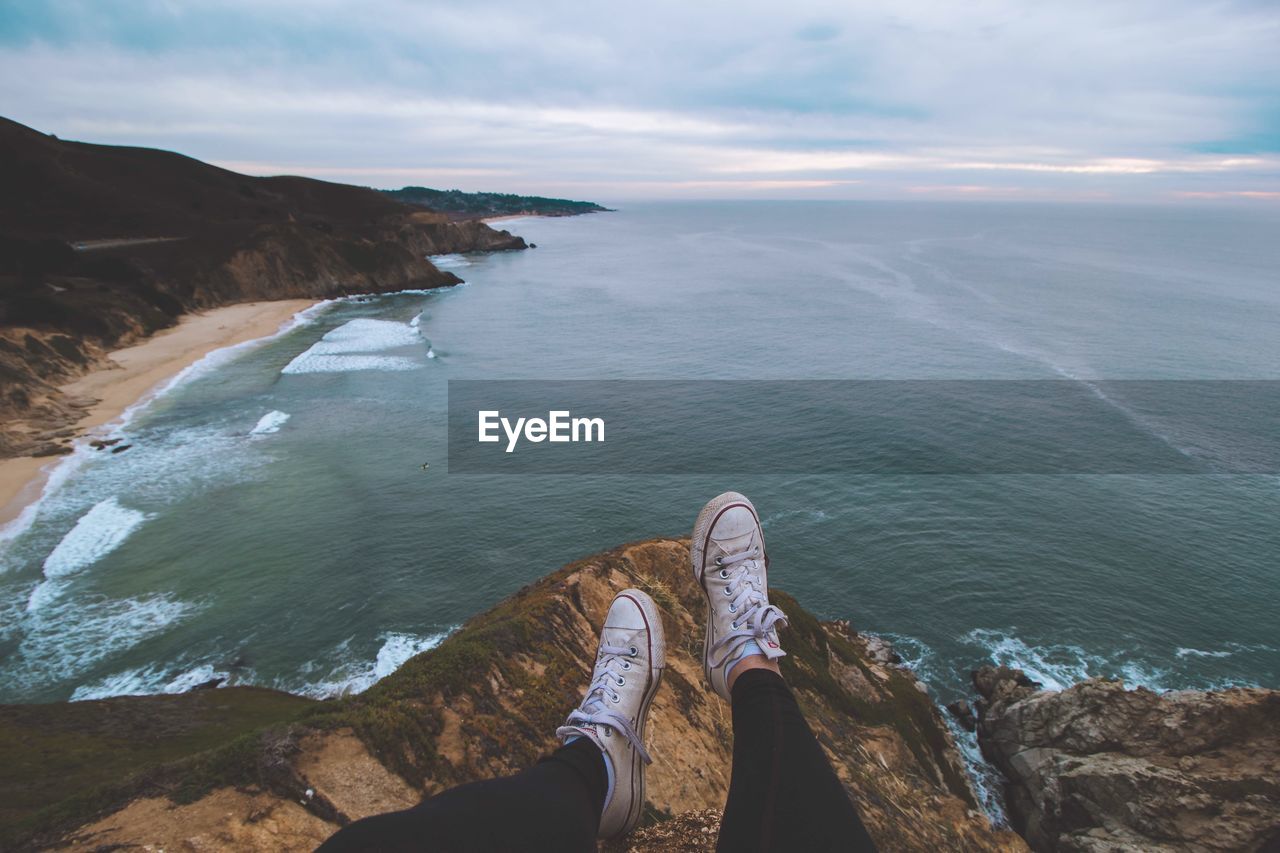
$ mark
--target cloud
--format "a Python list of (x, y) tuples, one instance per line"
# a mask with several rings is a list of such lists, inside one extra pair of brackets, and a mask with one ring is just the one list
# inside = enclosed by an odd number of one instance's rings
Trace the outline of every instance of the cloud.
[(10, 117), (63, 136), (172, 148), (206, 159), (364, 183), (433, 182), (472, 188), (546, 193), (593, 186), (603, 199), (718, 192), (827, 197), (919, 196), (918, 187), (974, 187), (1068, 197), (1105, 191), (1120, 198), (1200, 198), (1197, 193), (1280, 190), (1280, 7), (1270, 3), (1137, 0), (1131, 3), (992, 0), (960, 5), (938, 0), (851, 2), (608, 4), (376, 0), (355, 6), (330, 0), (229, 1), (213, 7), (155, 1), (54, 2), (0, 6), (0, 99)]

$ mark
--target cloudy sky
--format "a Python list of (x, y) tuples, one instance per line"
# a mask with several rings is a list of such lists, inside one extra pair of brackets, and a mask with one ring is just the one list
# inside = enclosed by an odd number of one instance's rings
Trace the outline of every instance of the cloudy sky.
[(638, 198), (960, 198), (1193, 201), (1207, 198), (1280, 205), (1280, 3), (1275, 0), (966, 0), (792, 2), (448, 2), (292, 0), (0, 2), (0, 114), (66, 138), (169, 148), (252, 174), (300, 174), (381, 187), (411, 184), (560, 195), (610, 201)]

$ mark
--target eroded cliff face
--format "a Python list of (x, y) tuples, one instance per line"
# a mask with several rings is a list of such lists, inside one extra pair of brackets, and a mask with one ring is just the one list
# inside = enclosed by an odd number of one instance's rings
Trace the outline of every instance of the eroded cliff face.
[(67, 451), (84, 406), (93, 401), (70, 398), (58, 387), (105, 363), (109, 350), (126, 346), (175, 323), (183, 313), (240, 302), (300, 298), (322, 299), (354, 294), (443, 287), (461, 282), (455, 274), (435, 268), (427, 254), (526, 248), (522, 239), (479, 222), (449, 222), (440, 216), (406, 211), (354, 236), (297, 223), (262, 225), (245, 236), (220, 234), (88, 252), (98, 267), (109, 261), (119, 281), (104, 281), (82, 257), (71, 258), (23, 286), (31, 291), (9, 296), (20, 308), (0, 328), (0, 457), (53, 455)]
[(974, 683), (980, 693), (978, 734), (984, 752), (1009, 780), (1007, 799), (1011, 818), (1035, 849), (1049, 851), (1226, 851), (1273, 850), (1280, 846), (1280, 691), (1238, 688), (1216, 692), (1127, 690), (1122, 683), (1093, 678), (1060, 692), (1043, 691), (1018, 670), (988, 667), (974, 673)]
[[(577, 701), (591, 667), (601, 620), (615, 592), (632, 585), (649, 591), (662, 612), (668, 643), (668, 667), (651, 711), (647, 814), (641, 830), (609, 847), (616, 850), (711, 850), (729, 779), (732, 737), (729, 707), (704, 686), (700, 663), (703, 600), (689, 570), (687, 541), (652, 539), (570, 564), (467, 623), (459, 632), (358, 697), (313, 704), (300, 716), (222, 748), (135, 774), (113, 797), (100, 798), (97, 817), (68, 832), (30, 826), (79, 850), (114, 845), (309, 849), (342, 824), (367, 815), (407, 806), (448, 786), (520, 770), (556, 746), (554, 731)], [(774, 597), (793, 622), (783, 634), (785, 674), (874, 839), (886, 850), (1024, 850), (1023, 840), (1008, 831), (993, 830), (975, 806), (955, 748), (937, 710), (909, 673), (883, 661), (884, 656), (845, 623), (820, 623), (783, 592)], [(231, 705), (238, 688), (213, 691)]]

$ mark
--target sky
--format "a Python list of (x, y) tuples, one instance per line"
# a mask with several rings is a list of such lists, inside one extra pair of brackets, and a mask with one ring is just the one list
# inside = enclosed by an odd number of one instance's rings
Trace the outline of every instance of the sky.
[(298, 174), (384, 188), (410, 185), (551, 195), (605, 201), (653, 198), (974, 199), (1192, 201), (1209, 199), (1280, 206), (1280, 0), (886, 0), (882, 2), (609, 2), (238, 0), (199, 3), (174, 0), (0, 0), (0, 115), (68, 139), (167, 148), (250, 174)]

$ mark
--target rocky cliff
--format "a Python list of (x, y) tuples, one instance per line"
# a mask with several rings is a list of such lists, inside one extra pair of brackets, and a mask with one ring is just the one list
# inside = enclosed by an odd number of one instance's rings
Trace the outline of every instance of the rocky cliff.
[(1019, 670), (987, 667), (974, 673), (974, 684), (980, 694), (978, 733), (983, 751), (1008, 779), (1007, 802), (1011, 818), (1035, 850), (1051, 851), (1247, 851), (1280, 849), (1280, 691), (1240, 688), (1215, 692), (1128, 690), (1119, 682), (1093, 678), (1060, 692), (1043, 691)]
[(85, 401), (68, 399), (57, 387), (102, 363), (106, 353), (175, 323), (183, 313), (243, 301), (335, 296), (445, 286), (461, 281), (451, 273), (439, 270), (425, 257), (432, 254), (526, 248), (523, 239), (476, 221), (452, 222), (448, 216), (401, 203), (373, 190), (293, 177), (256, 178), (231, 172), (171, 152), (65, 142), (0, 118), (0, 457), (62, 453)]
[[(340, 825), (368, 814), (404, 807), (448, 786), (518, 770), (555, 746), (553, 731), (578, 700), (593, 659), (601, 619), (614, 593), (631, 585), (648, 590), (661, 609), (668, 642), (668, 668), (651, 712), (647, 814), (641, 831), (610, 847), (619, 850), (711, 850), (729, 779), (732, 734), (728, 707), (704, 686), (700, 663), (703, 602), (688, 567), (687, 541), (653, 539), (580, 560), (517, 593), (359, 696), (315, 703), (253, 688), (224, 688), (172, 697), (144, 697), (0, 711), (0, 791), (1, 847), (56, 843), (83, 850), (138, 845), (168, 848), (309, 849)], [(781, 591), (774, 598), (791, 616), (782, 668), (874, 838), (887, 850), (1023, 850), (1025, 844), (1014, 833), (992, 829), (975, 807), (957, 751), (937, 710), (909, 672), (889, 664), (884, 650), (843, 623), (820, 622)], [(57, 768), (51, 778), (36, 767)]]

